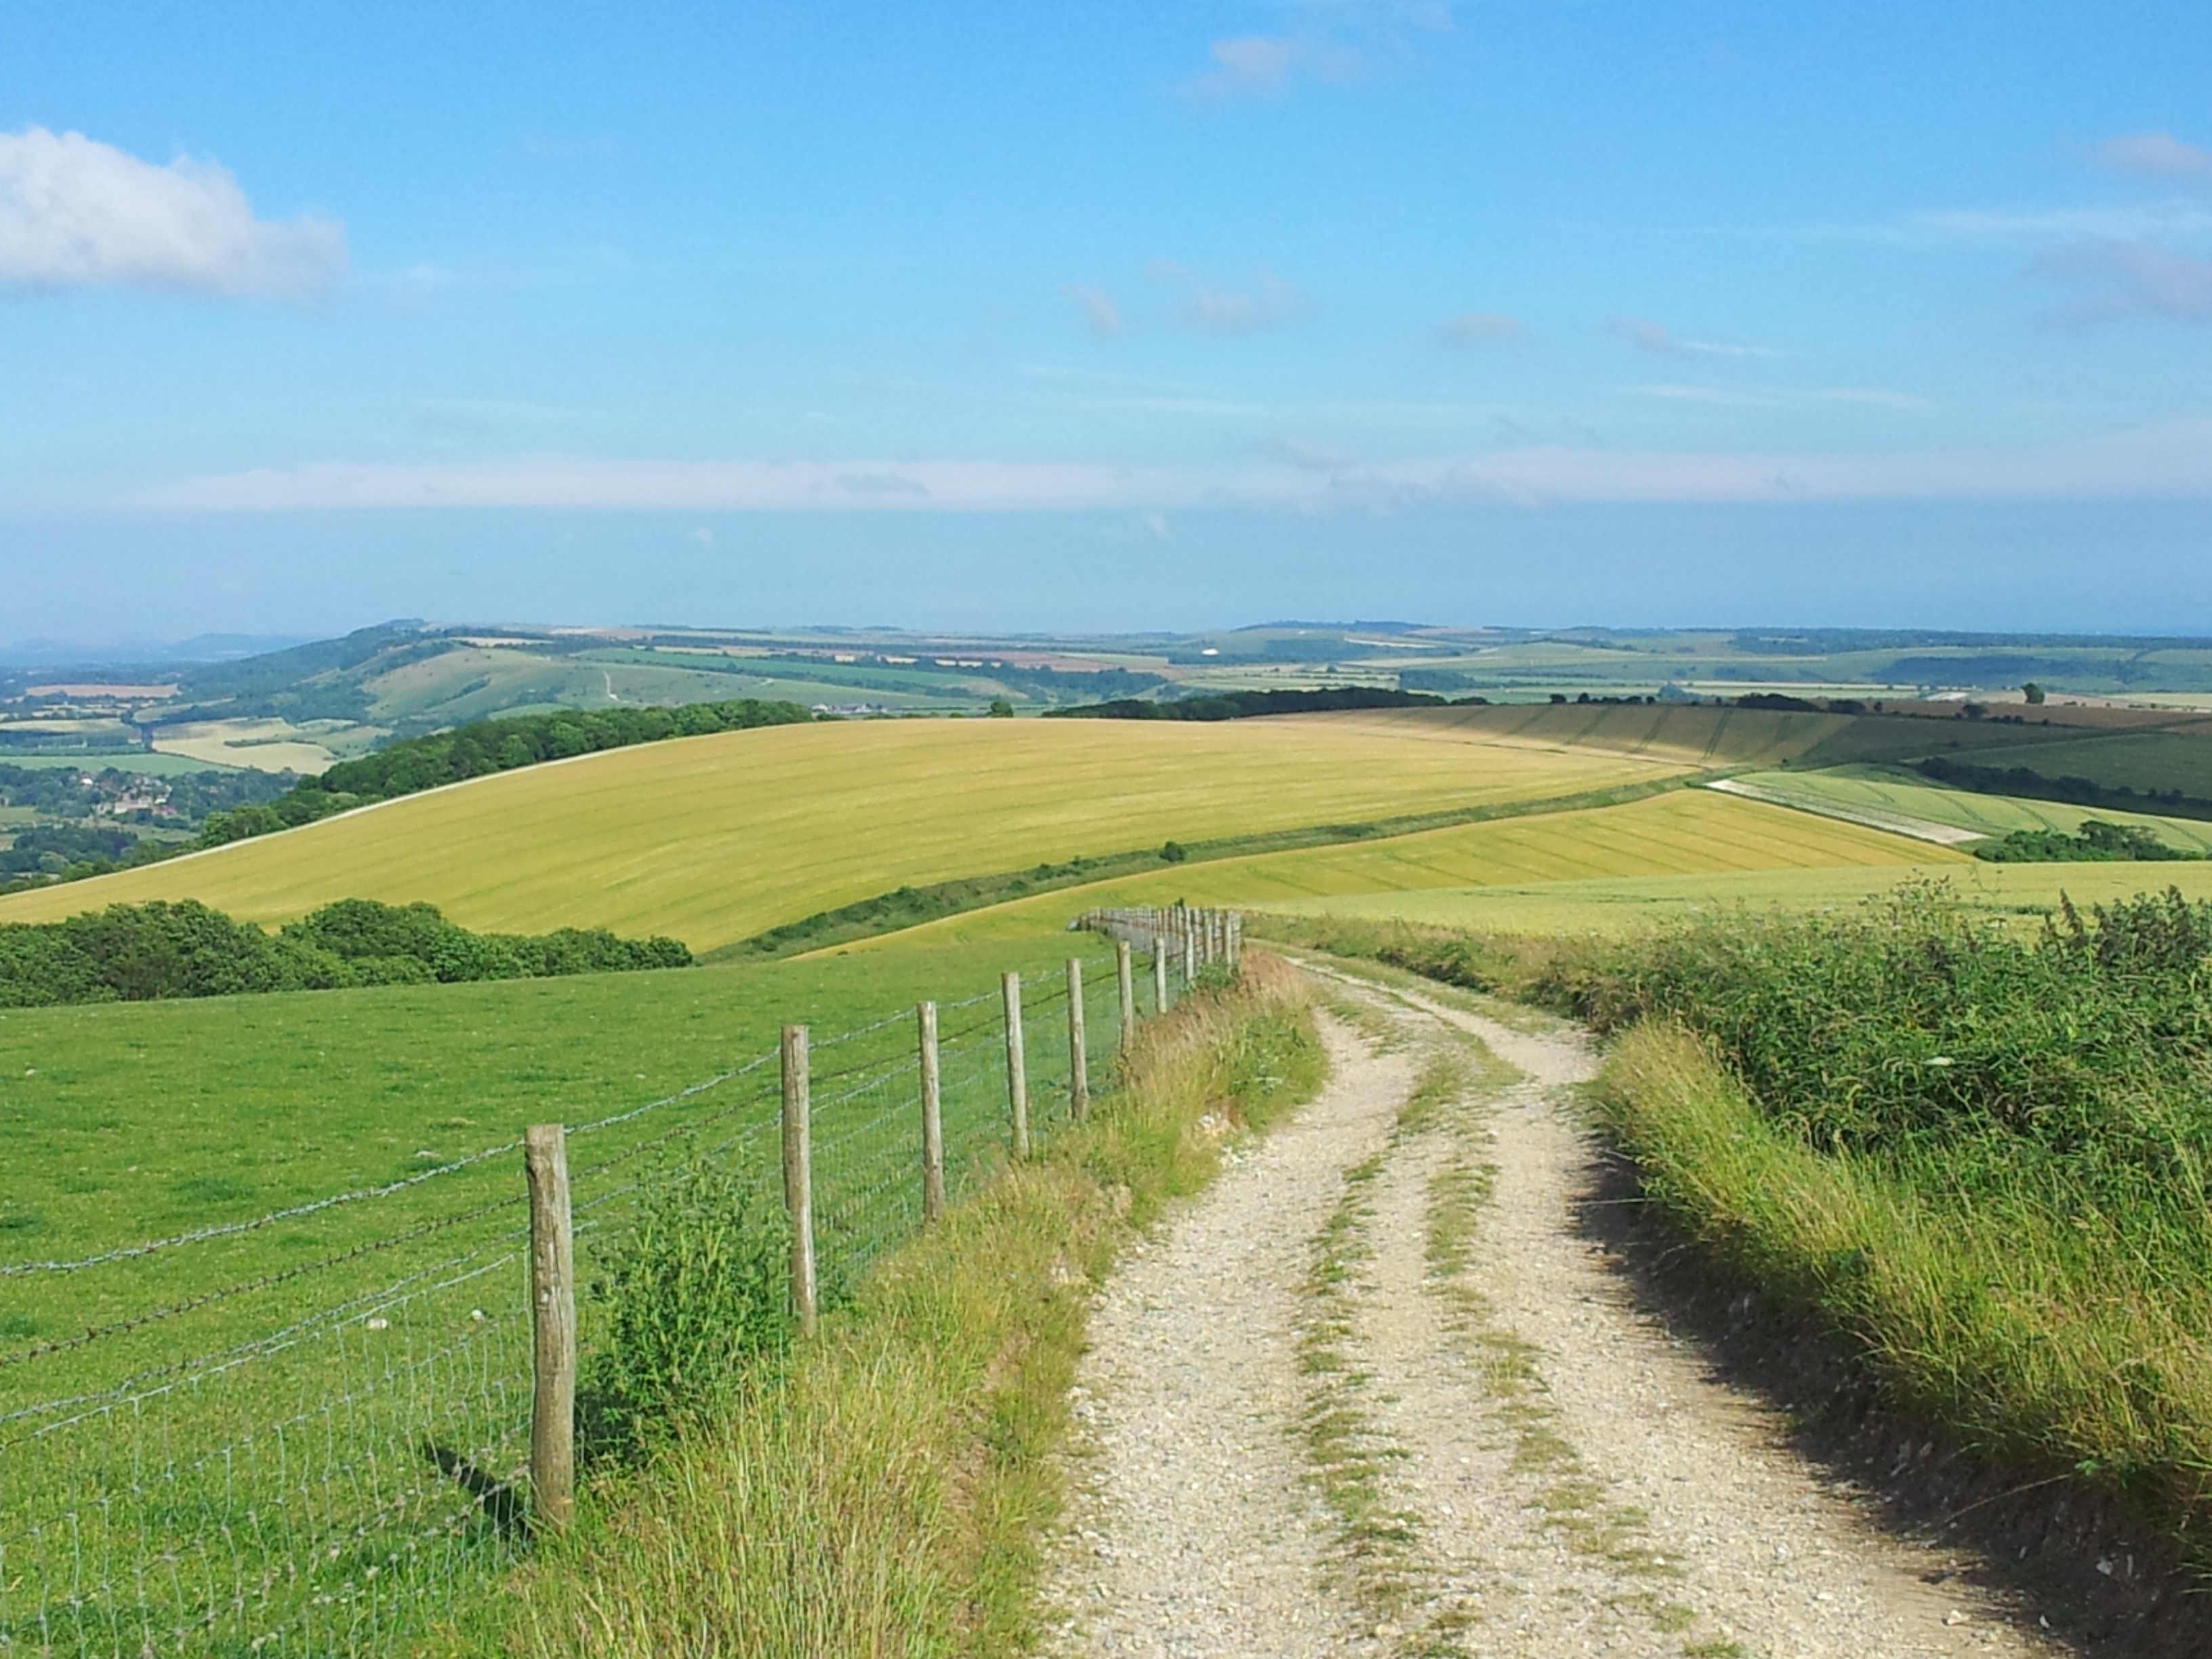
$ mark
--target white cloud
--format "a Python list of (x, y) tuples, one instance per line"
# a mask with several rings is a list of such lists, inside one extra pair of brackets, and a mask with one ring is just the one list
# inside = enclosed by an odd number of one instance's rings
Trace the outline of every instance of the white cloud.
[(1523, 326), (1513, 317), (1501, 313), (1468, 311), (1438, 325), (1433, 334), (1440, 343), (1449, 346), (1464, 347), (1521, 338)]
[(2135, 317), (2159, 317), (2190, 322), (2212, 322), (2212, 261), (2177, 253), (2146, 240), (2097, 239), (2048, 250), (2034, 262), (2039, 273), (2089, 289), (2082, 298), (2055, 313), (2054, 320), (2077, 327)]
[(1325, 471), (1285, 461), (1245, 469), (1128, 468), (1080, 464), (971, 462), (808, 464), (523, 461), (500, 464), (325, 465), (202, 478), (147, 496), (137, 505), (161, 511), (274, 512), (444, 507), (532, 507), (685, 512), (805, 511), (1022, 512), (1116, 510), (1139, 521), (1182, 507), (1272, 507), (1306, 511), (1473, 501), (1550, 504), (2212, 499), (2212, 418), (2038, 447), (1850, 452), (1637, 451), (1539, 444)]
[(1678, 337), (1664, 326), (1647, 319), (1617, 315), (1607, 321), (1607, 330), (1642, 351), (1662, 356), (1705, 356), (1731, 357), (1773, 357), (1782, 355), (1770, 349)]
[(2093, 153), (2102, 165), (2115, 171), (2161, 179), (2212, 186), (2212, 152), (2177, 139), (2164, 132), (2148, 131), (2112, 137), (2097, 146)]
[(1137, 510), (1190, 497), (1172, 474), (1095, 465), (1006, 462), (842, 463), (599, 461), (556, 459), (449, 465), (323, 465), (205, 477), (158, 492), (146, 504), (164, 508), (228, 512), (526, 507), (686, 512), (744, 511), (993, 511), (1115, 507)]
[(1060, 294), (1076, 302), (1084, 313), (1087, 327), (1093, 335), (1101, 337), (1112, 337), (1121, 333), (1123, 325), (1118, 307), (1111, 297), (1100, 290), (1080, 285), (1069, 284), (1061, 286)]
[(180, 157), (166, 167), (155, 166), (78, 133), (35, 128), (0, 135), (0, 283), (46, 290), (106, 286), (255, 298), (300, 299), (324, 292), (344, 274), (347, 260), (344, 229), (334, 221), (305, 216), (283, 222), (258, 219), (229, 173), (215, 163)]
[(1216, 40), (1207, 49), (1215, 67), (1184, 82), (1182, 90), (1188, 96), (1213, 100), (1281, 95), (1300, 77), (1337, 82), (1357, 79), (1364, 70), (1364, 59), (1356, 48), (1296, 35), (1279, 37), (1253, 35)]
[(1197, 273), (1171, 260), (1152, 261), (1147, 273), (1156, 281), (1182, 289), (1184, 297), (1180, 314), (1189, 325), (1210, 332), (1229, 334), (1251, 332), (1276, 326), (1298, 317), (1309, 307), (1301, 290), (1263, 270), (1251, 292), (1216, 287)]

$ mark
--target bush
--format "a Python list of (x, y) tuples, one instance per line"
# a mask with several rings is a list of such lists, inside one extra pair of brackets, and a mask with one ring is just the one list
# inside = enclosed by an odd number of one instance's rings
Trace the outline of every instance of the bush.
[(680, 941), (660, 937), (624, 940), (605, 930), (566, 929), (541, 937), (471, 933), (426, 903), (396, 908), (368, 900), (340, 900), (270, 935), (194, 901), (119, 905), (46, 925), (0, 924), (0, 1006), (27, 1006), (109, 1000), (132, 1000), (374, 985), (526, 977), (688, 966), (691, 953)]
[(1977, 843), (1971, 849), (1976, 858), (1992, 862), (2130, 861), (2169, 861), (2197, 859), (2197, 854), (2168, 847), (2146, 827), (2118, 825), (2091, 818), (2083, 822), (2073, 836), (2052, 830), (2012, 831), (2001, 839)]
[(737, 1173), (692, 1166), (643, 1201), (635, 1231), (609, 1249), (607, 1273), (587, 1291), (607, 1310), (604, 1345), (588, 1357), (580, 1377), (578, 1414), (587, 1458), (631, 1458), (669, 1429), (724, 1407), (737, 1385), (757, 1366), (783, 1353), (793, 1334), (787, 1304), (788, 1227), (781, 1208)]

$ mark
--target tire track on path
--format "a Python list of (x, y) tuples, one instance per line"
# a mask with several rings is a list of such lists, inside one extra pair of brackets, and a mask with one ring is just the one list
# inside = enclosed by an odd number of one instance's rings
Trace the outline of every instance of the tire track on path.
[(1403, 1057), (1371, 1055), (1348, 1030), (1326, 1024), (1332, 1079), (1316, 1100), (1267, 1135), (1231, 1151), (1221, 1175), (1163, 1234), (1128, 1254), (1091, 1314), (1091, 1345), (1071, 1403), (1091, 1452), (1079, 1479), (1073, 1529), (1049, 1596), (1064, 1621), (1053, 1650), (1067, 1655), (1157, 1656), (1158, 1659), (1314, 1659), (1361, 1651), (1358, 1612), (1339, 1594), (1330, 1566), (1329, 1522), (1306, 1482), (1292, 1434), (1306, 1397), (1295, 1353), (1305, 1241), (1339, 1200), (1344, 1168), (1382, 1149), (1412, 1073)]

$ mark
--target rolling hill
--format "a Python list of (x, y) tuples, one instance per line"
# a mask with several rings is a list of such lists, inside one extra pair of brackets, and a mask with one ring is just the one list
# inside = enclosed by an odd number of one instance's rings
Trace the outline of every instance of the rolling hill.
[(168, 863), (0, 899), (0, 921), (44, 921), (117, 902), (194, 897), (243, 919), (279, 922), (341, 896), (432, 902), (465, 927), (509, 932), (593, 925), (628, 934), (665, 933), (708, 951), (798, 917), (898, 887), (1054, 860), (1317, 824), (1348, 824), (1546, 799), (1675, 778), (1722, 758), (1769, 764), (1817, 738), (1824, 716), (1730, 717), (1735, 710), (1547, 709), (1402, 711), (1205, 725), (1000, 720), (832, 723), (673, 740), (484, 778)]

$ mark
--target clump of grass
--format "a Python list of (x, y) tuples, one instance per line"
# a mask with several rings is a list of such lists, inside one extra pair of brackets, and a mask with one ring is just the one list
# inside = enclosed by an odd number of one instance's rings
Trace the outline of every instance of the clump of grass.
[(1389, 1160), (1386, 1151), (1346, 1170), (1343, 1193), (1311, 1242), (1296, 1355), (1309, 1387), (1298, 1426), (1312, 1484), (1333, 1520), (1342, 1553), (1345, 1587), (1370, 1617), (1388, 1621), (1404, 1616), (1420, 1594), (1425, 1568), (1418, 1516), (1394, 1501), (1388, 1472), (1407, 1455), (1374, 1423), (1364, 1397), (1367, 1378), (1352, 1355), (1357, 1316), (1353, 1292), (1373, 1250), (1369, 1233), (1375, 1185)]
[(1089, 1289), (1135, 1227), (1212, 1175), (1224, 1124), (1261, 1125), (1316, 1086), (1323, 1064), (1299, 981), (1287, 968), (1255, 951), (1237, 983), (1198, 996), (1146, 1029), (1124, 1066), (1121, 1088), (1099, 1098), (1090, 1122), (1062, 1130), (1034, 1164), (1011, 1169), (918, 1238), (878, 1261), (813, 1341), (794, 1345), (782, 1366), (753, 1372), (712, 1420), (684, 1425), (638, 1471), (611, 1476), (585, 1495), (579, 1529), (520, 1574), (507, 1617), (480, 1632), (481, 1645), (532, 1659), (556, 1656), (989, 1656), (1024, 1651), (1034, 1640), (1041, 1550), (1063, 1501), (1056, 1456), (1066, 1438), (1065, 1397), (1081, 1346)]

